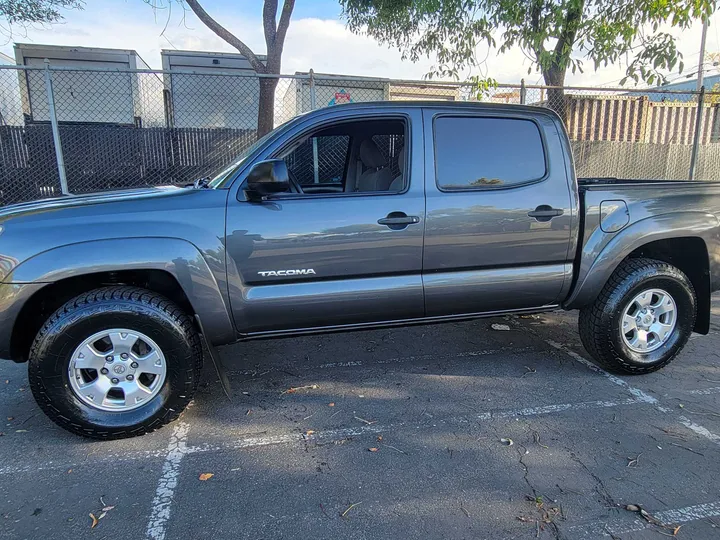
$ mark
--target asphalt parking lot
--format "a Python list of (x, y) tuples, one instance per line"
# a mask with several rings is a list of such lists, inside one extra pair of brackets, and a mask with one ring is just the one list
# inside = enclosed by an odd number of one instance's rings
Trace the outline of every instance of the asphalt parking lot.
[(588, 362), (578, 339), (574, 312), (247, 343), (224, 348), (220, 353), (231, 372), (234, 400), (225, 398), (208, 364), (195, 401), (179, 421), (143, 438), (112, 442), (85, 441), (52, 425), (37, 408), (28, 389), (25, 365), (0, 364), (0, 432), (0, 538), (191, 539), (254, 538), (569, 538), (719, 538), (720, 530), (720, 297), (715, 298), (711, 336), (694, 336), (682, 355), (659, 373), (637, 377), (613, 377)]

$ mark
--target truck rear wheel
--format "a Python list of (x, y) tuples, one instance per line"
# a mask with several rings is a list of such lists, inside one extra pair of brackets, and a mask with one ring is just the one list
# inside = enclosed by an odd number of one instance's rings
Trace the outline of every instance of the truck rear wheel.
[(201, 342), (190, 318), (176, 305), (156, 293), (135, 287), (118, 286), (98, 289), (72, 299), (55, 312), (45, 323), (34, 340), (29, 357), (29, 380), (34, 397), (41, 408), (56, 424), (76, 434), (99, 439), (116, 439), (141, 435), (154, 430), (177, 418), (191, 400), (198, 384), (202, 359)]
[(696, 296), (691, 282), (683, 272), (668, 263), (651, 259), (641, 258), (626, 260), (614, 273), (593, 304), (580, 310), (579, 324), (580, 334), (584, 347), (600, 365), (614, 371), (631, 374), (648, 373), (659, 369), (669, 363), (685, 345), (694, 327), (696, 316)]

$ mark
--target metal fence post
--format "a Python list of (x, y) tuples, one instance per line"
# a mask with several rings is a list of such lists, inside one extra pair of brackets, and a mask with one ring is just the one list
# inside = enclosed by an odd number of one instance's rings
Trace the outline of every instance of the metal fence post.
[(701, 137), (702, 123), (702, 115), (704, 103), (705, 91), (705, 87), (702, 86), (698, 95), (698, 100), (696, 116), (695, 128), (689, 173), (689, 180), (691, 181), (695, 179), (695, 172), (700, 141)]
[[(315, 185), (319, 183), (319, 163), (318, 154), (317, 137), (312, 137), (313, 157), (313, 177)], [(310, 106), (311, 110), (316, 110), (316, 94), (314, 72), (312, 68), (309, 71), (310, 80), (309, 78)]]
[(54, 98), (52, 74), (50, 67), (49, 60), (45, 58), (45, 82), (47, 94), (50, 120), (52, 131), (61, 190), (62, 194), (69, 195), (69, 191), (67, 181), (64, 161), (56, 112)]
[(309, 81), (310, 103), (311, 110), (316, 110), (316, 90), (315, 85), (314, 70), (310, 68), (309, 73), (309, 77), (310, 77)]
[(520, 104), (526, 104), (526, 93), (527, 91), (525, 83), (525, 78), (521, 79), (520, 94)]

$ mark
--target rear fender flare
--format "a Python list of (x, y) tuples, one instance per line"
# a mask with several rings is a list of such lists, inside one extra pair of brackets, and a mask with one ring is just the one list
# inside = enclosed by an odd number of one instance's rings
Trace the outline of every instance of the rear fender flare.
[(678, 212), (650, 217), (636, 222), (616, 233), (605, 233), (598, 227), (583, 246), (578, 267), (576, 283), (570, 295), (564, 304), (566, 309), (578, 309), (593, 302), (619, 264), (631, 253), (644, 245), (659, 240), (688, 237), (698, 237), (704, 240), (708, 252), (711, 290), (717, 290), (720, 267), (720, 247), (719, 222), (715, 215), (703, 212)]

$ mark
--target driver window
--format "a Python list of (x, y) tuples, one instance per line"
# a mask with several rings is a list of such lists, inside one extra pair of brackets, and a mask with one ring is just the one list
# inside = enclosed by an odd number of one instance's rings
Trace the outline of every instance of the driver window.
[(399, 192), (404, 190), (406, 183), (405, 164), (405, 122), (398, 120), (365, 120), (337, 124), (306, 135), (297, 140), (279, 156), (286, 163), (289, 174), (304, 194), (374, 192)]
[(284, 158), (289, 171), (301, 187), (322, 184), (329, 186), (342, 186), (344, 171), (348, 156), (350, 139), (349, 135), (320, 135), (309, 137)]

